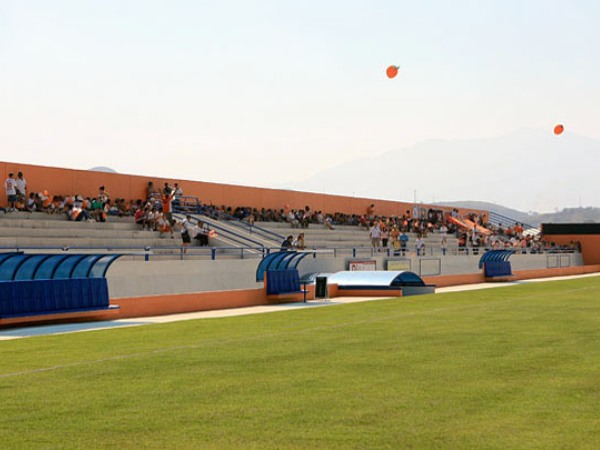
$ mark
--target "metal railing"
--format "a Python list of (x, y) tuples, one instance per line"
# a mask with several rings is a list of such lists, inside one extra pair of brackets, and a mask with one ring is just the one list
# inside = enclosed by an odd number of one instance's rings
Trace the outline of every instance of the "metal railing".
[[(237, 232), (224, 224), (217, 221), (210, 221), (210, 228), (217, 231), (219, 235), (219, 239), (222, 239), (226, 244), (250, 247), (255, 247), (262, 248), (266, 246), (263, 243), (247, 235), (247, 233)], [(203, 207), (197, 197), (184, 196), (173, 202), (173, 215), (181, 215), (177, 218), (182, 219), (184, 214), (190, 214), (197, 224), (202, 221), (205, 214)]]
[(521, 223), (524, 229), (537, 229), (539, 228), (530, 224), (522, 222), (522, 221), (511, 218), (490, 210), (489, 213), (489, 223), (495, 226), (501, 225), (506, 228), (508, 226), (513, 227), (517, 223)]
[[(66, 252), (81, 253), (109, 253), (113, 252), (136, 258), (137, 257), (146, 261), (160, 259), (204, 259), (209, 260), (256, 259), (262, 258), (272, 252), (280, 251), (280, 247), (255, 247), (251, 246), (243, 247), (232, 246), (220, 247), (203, 247), (191, 246), (185, 247), (177, 245), (156, 247), (148, 246), (18, 246), (0, 246), (0, 252), (17, 251), (36, 253), (62, 253)], [(391, 248), (353, 247), (319, 248), (310, 248), (305, 250), (312, 252), (312, 258), (348, 258), (383, 257), (391, 258), (396, 257), (404, 258), (409, 257), (439, 257), (468, 256), (479, 257), (492, 248), (482, 247), (462, 247), (443, 250), (439, 248), (427, 248), (418, 255), (414, 249), (396, 250)], [(530, 249), (515, 249), (515, 254), (543, 254), (550, 255), (579, 253), (575, 250), (571, 249), (547, 249), (539, 251)]]
[(229, 214), (201, 204), (197, 197), (187, 196), (182, 196), (174, 205), (174, 211), (184, 213), (198, 214), (216, 221), (223, 221), (229, 225), (237, 228), (247, 233), (260, 237), (269, 241), (281, 242), (286, 237), (273, 231), (237, 218)]

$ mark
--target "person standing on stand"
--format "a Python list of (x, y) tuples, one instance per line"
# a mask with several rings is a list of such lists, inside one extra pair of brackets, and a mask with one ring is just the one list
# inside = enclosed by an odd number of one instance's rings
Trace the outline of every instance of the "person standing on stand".
[(369, 232), (373, 249), (377, 248), (377, 250), (380, 246), (381, 234), (381, 230), (378, 222), (375, 222), (372, 226)]
[(441, 236), (441, 244), (442, 254), (444, 255), (446, 254), (447, 246), (447, 236), (448, 228), (443, 223), (439, 230), (439, 232)]
[(23, 174), (20, 170), (17, 176), (16, 182), (17, 200), (22, 203), (26, 205), (26, 198), (27, 200), (26, 191), (26, 186), (27, 184)]
[(17, 189), (16, 191), (17, 186), (16, 181), (13, 173), (9, 173), (8, 177), (5, 181), (4, 185), (7, 198), (7, 212), (15, 211), (15, 205), (17, 198)]
[(168, 225), (169, 230), (171, 239), (174, 238), (173, 234), (173, 230), (174, 222), (172, 212), (172, 204), (175, 190), (171, 189), (164, 189), (162, 197), (162, 209), (165, 221)]
[(405, 231), (403, 230), (399, 238), (401, 248), (402, 256), (405, 256), (407, 248), (407, 243), (408, 245), (409, 238)]
[(194, 226), (191, 222), (191, 215), (188, 214), (185, 219), (181, 223), (181, 233), (183, 248), (183, 253), (187, 253), (187, 248), (191, 242), (191, 236)]
[(415, 240), (415, 244), (416, 256), (420, 256), (425, 254), (425, 243), (421, 235), (418, 235), (417, 239)]
[(179, 208), (181, 204), (181, 198), (183, 195), (183, 190), (179, 185), (178, 183), (174, 183), (174, 197), (172, 203), (173, 208)]

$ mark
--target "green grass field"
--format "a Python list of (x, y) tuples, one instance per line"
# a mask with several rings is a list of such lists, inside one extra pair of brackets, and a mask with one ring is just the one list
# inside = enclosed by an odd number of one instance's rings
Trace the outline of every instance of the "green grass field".
[(542, 449), (600, 449), (600, 276), (576, 280), (536, 283), (485, 290), (424, 296), (220, 319), (211, 319), (32, 338), (0, 342), (0, 442), (3, 448), (239, 448), (250, 449), (321, 448)]

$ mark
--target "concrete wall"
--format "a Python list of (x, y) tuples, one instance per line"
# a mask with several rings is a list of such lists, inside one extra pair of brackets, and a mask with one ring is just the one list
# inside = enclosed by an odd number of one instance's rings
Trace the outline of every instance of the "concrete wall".
[(585, 235), (581, 234), (563, 235), (558, 235), (544, 234), (544, 238), (549, 241), (561, 245), (569, 245), (570, 243), (579, 241), (582, 246), (582, 252), (585, 263), (591, 265), (596, 264), (600, 264), (600, 235), (591, 235), (589, 234)]
[[(404, 258), (371, 257), (363, 258), (356, 258), (363, 260), (372, 259), (376, 261), (377, 270), (386, 270), (386, 259), (400, 260), (407, 263), (405, 270), (410, 270), (422, 276), (428, 276), (462, 274), (467, 274), (481, 272), (478, 266), (481, 255), (447, 255), (442, 257), (424, 257), (408, 256)], [(581, 254), (574, 253), (572, 254), (529, 254), (523, 255), (517, 254), (511, 255), (510, 260), (513, 270), (524, 270), (579, 266), (583, 265)], [(299, 268), (301, 273), (310, 272), (334, 272), (348, 269), (348, 264), (351, 258), (311, 259), (308, 257), (301, 261)]]
[(152, 261), (123, 261), (117, 260), (112, 264), (106, 275), (108, 282), (110, 297), (114, 298), (187, 293), (211, 291), (221, 291), (262, 287), (262, 283), (257, 283), (255, 279), (258, 260), (233, 260), (211, 261), (200, 260)]
[[(107, 276), (110, 295), (111, 299), (155, 295), (226, 291), (242, 289), (254, 289), (262, 287), (262, 283), (256, 283), (256, 271), (258, 260), (226, 260), (208, 261), (204, 260), (164, 261), (116, 261), (109, 269)], [(421, 257), (412, 256), (405, 259), (407, 265), (406, 269), (424, 276), (481, 274), (478, 264), (480, 256), (468, 255), (455, 256), (449, 255), (441, 258)], [(557, 254), (523, 255), (514, 254), (510, 259), (514, 271), (581, 266), (583, 262), (580, 254)], [(302, 260), (298, 268), (301, 275), (310, 272), (326, 273), (347, 270), (350, 258), (313, 258), (309, 256)], [(386, 257), (373, 257), (377, 262), (377, 270), (384, 270)]]

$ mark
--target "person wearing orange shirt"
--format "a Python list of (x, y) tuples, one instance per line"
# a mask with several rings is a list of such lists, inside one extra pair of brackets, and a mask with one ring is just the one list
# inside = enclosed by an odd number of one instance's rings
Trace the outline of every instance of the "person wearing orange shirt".
[(174, 236), (173, 235), (174, 221), (172, 213), (172, 202), (175, 194), (175, 190), (171, 189), (170, 190), (164, 189), (162, 197), (162, 208), (165, 221), (169, 226), (170, 236), (173, 240)]

